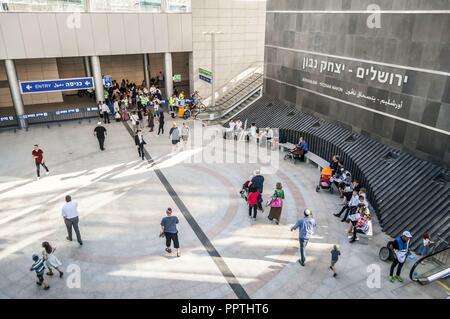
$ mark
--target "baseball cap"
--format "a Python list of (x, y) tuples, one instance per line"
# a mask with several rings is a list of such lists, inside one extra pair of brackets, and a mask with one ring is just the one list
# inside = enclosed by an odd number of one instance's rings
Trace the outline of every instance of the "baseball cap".
[(402, 235), (403, 236), (410, 238), (412, 238), (412, 236), (410, 232), (408, 231), (404, 231)]
[(309, 209), (305, 209), (304, 214), (306, 216), (310, 216), (312, 213), (313, 212)]

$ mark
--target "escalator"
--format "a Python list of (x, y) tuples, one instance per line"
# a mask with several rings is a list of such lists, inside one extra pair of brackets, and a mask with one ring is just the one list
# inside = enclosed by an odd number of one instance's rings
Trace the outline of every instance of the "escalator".
[(445, 278), (450, 276), (450, 246), (445, 248), (436, 250), (436, 251), (429, 255), (425, 256), (421, 258), (415, 263), (411, 269), (410, 274), (410, 279), (413, 281), (419, 282), (420, 284), (424, 284), (432, 282), (439, 279)]

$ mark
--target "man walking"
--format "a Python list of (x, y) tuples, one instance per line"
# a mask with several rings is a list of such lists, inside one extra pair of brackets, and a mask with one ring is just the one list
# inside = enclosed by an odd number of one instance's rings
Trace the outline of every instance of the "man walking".
[(101, 104), (101, 109), (103, 116), (105, 125), (107, 123), (110, 123), (109, 114), (110, 110), (108, 106), (102, 101)]
[(139, 157), (141, 157), (143, 161), (144, 159), (144, 146), (146, 143), (144, 139), (143, 140), (143, 135), (141, 130), (138, 130), (135, 136), (135, 143), (138, 150)]
[(312, 216), (312, 212), (309, 208), (304, 211), (304, 218), (299, 219), (295, 225), (291, 229), (291, 231), (296, 230), (298, 227), (299, 231), (300, 255), (300, 259), (297, 261), (303, 266), (305, 266), (306, 259), (305, 254), (306, 247), (310, 238), (314, 233), (316, 227), (316, 223)]
[(44, 154), (43, 150), (39, 148), (39, 147), (36, 143), (33, 147), (32, 155), (35, 161), (37, 176), (37, 180), (41, 179), (40, 178), (40, 166), (43, 166), (46, 171), (46, 175), (49, 175), (49, 170), (45, 163), (43, 154)]
[(104, 150), (104, 146), (105, 136), (107, 135), (107, 131), (105, 127), (101, 125), (101, 122), (99, 122), (98, 121), (97, 126), (94, 130), (94, 136), (96, 136), (98, 140), (100, 149), (102, 151)]
[(79, 214), (77, 208), (78, 204), (72, 200), (70, 194), (65, 197), (66, 202), (62, 209), (62, 215), (64, 219), (65, 224), (67, 228), (68, 235), (66, 238), (67, 240), (72, 241), (72, 226), (75, 231), (77, 238), (78, 244), (83, 245), (78, 225), (79, 221)]

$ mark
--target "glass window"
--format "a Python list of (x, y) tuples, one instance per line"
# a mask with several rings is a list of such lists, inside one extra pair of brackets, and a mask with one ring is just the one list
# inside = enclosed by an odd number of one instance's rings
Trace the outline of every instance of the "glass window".
[(99, 0), (91, 0), (91, 11), (96, 12), (139, 12), (143, 11), (150, 12), (159, 12), (161, 7), (161, 0)]
[(1, 11), (17, 11), (36, 12), (43, 11), (52, 12), (64, 11), (77, 12), (85, 10), (85, 0), (9, 0), (7, 1), (0, 1), (2, 4), (0, 8)]
[(167, 10), (167, 12), (191, 12), (191, 0), (166, 0)]

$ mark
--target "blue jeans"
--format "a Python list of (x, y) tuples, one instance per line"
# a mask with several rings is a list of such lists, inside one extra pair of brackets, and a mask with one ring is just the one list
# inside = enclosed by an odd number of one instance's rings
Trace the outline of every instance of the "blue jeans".
[(300, 259), (302, 263), (305, 263), (306, 260), (305, 255), (306, 246), (307, 246), (309, 239), (304, 239), (301, 238), (299, 239), (300, 243), (300, 249), (299, 247), (300, 253)]

